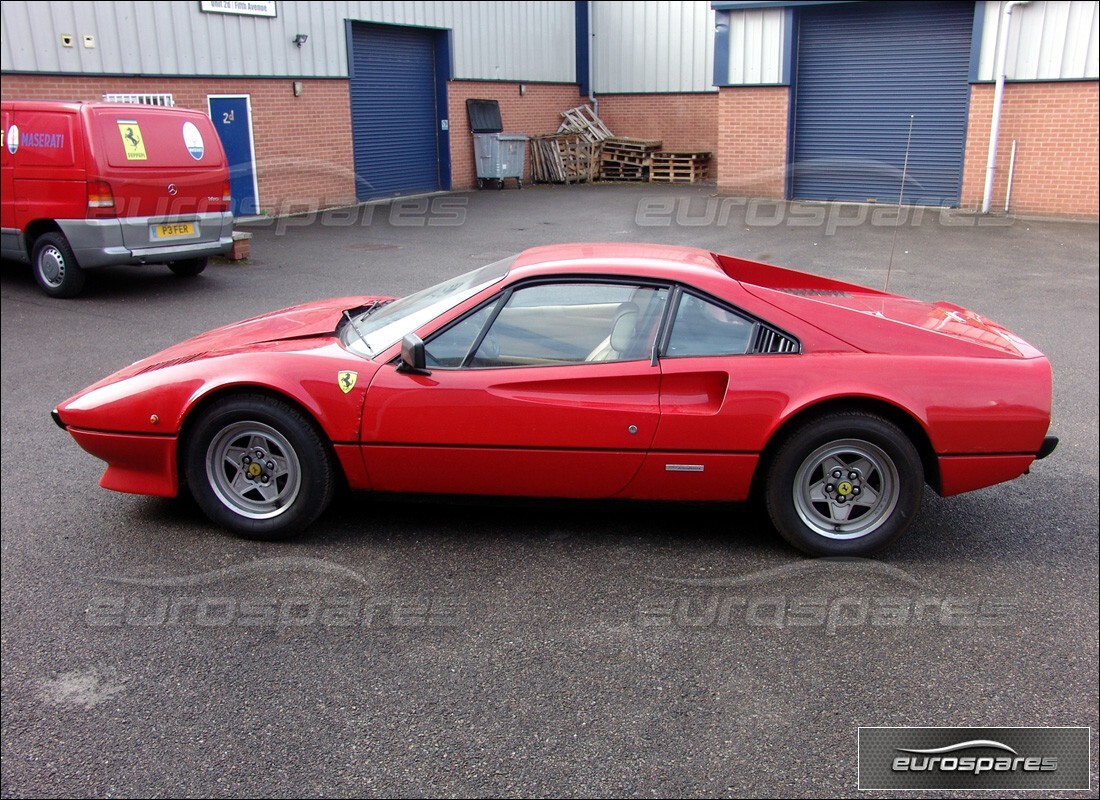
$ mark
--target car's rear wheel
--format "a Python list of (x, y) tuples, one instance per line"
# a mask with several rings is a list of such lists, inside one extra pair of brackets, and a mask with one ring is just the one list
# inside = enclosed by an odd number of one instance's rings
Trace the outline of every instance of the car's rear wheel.
[(43, 292), (52, 297), (67, 298), (76, 296), (83, 290), (85, 283), (85, 274), (78, 264), (72, 249), (64, 235), (56, 232), (42, 234), (35, 241), (32, 253), (33, 270), (36, 281)]
[(838, 556), (869, 555), (891, 542), (907, 528), (918, 511), (924, 481), (922, 462), (914, 445), (896, 425), (880, 416), (858, 413), (826, 416), (801, 426), (782, 442), (772, 459), (767, 478), (766, 499), (769, 515), (781, 535), (796, 548), (813, 555)]
[(283, 539), (305, 529), (326, 509), (334, 494), (335, 470), (326, 445), (313, 424), (298, 411), (280, 400), (260, 395), (226, 398), (203, 412), (188, 436), (185, 453), (185, 473), (192, 493), (200, 507), (215, 522), (245, 537), (260, 539)]
[(202, 273), (206, 268), (208, 264), (208, 257), (201, 257), (171, 262), (168, 265), (172, 272), (178, 276), (185, 277), (193, 277)]

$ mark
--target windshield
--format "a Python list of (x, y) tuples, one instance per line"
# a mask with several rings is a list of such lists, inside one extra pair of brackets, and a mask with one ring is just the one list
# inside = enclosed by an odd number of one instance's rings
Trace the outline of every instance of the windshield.
[(441, 314), (500, 280), (506, 275), (516, 256), (512, 256), (445, 281), (384, 305), (372, 306), (351, 317), (343, 332), (344, 345), (354, 352), (372, 357), (381, 352)]

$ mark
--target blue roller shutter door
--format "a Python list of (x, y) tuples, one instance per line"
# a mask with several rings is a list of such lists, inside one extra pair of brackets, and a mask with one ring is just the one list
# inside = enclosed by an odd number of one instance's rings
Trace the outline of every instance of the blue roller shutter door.
[(959, 201), (969, 103), (969, 66), (974, 7), (973, 2), (864, 3), (799, 10), (798, 43), (794, 96), (791, 193), (797, 199), (892, 202), (898, 200), (911, 114), (914, 120), (904, 198), (905, 203), (956, 206)]
[(437, 190), (441, 188), (437, 142), (438, 116), (436, 104), (435, 31), (397, 26), (351, 23), (350, 96), (357, 198), (363, 200)]

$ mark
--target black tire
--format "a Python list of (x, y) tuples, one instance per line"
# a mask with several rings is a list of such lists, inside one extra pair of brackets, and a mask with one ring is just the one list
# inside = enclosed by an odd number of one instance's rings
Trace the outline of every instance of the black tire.
[(208, 257), (201, 257), (171, 262), (168, 265), (174, 274), (181, 277), (194, 277), (202, 273), (206, 268), (208, 264)]
[(260, 395), (244, 395), (224, 399), (204, 411), (188, 434), (184, 453), (186, 478), (195, 500), (211, 520), (246, 538), (269, 540), (283, 539), (300, 532), (316, 520), (332, 500), (336, 480), (335, 469), (326, 444), (310, 420), (283, 401)]
[(70, 298), (79, 295), (84, 288), (86, 275), (78, 264), (71, 247), (62, 233), (51, 232), (43, 234), (35, 240), (32, 252), (32, 266), (35, 279), (42, 291), (49, 296), (59, 298)]
[(861, 413), (843, 413), (820, 418), (795, 429), (778, 447), (768, 469), (765, 491), (768, 514), (783, 539), (807, 554), (825, 556), (865, 556), (882, 548), (904, 533), (919, 509), (924, 482), (922, 461), (914, 445), (895, 424), (879, 416)]

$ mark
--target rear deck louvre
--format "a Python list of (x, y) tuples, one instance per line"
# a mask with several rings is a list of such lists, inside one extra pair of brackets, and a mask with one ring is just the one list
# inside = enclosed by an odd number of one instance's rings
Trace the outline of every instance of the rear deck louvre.
[(762, 324), (758, 326), (752, 351), (757, 354), (769, 354), (800, 353), (800, 347), (797, 341), (791, 337), (767, 326)]

